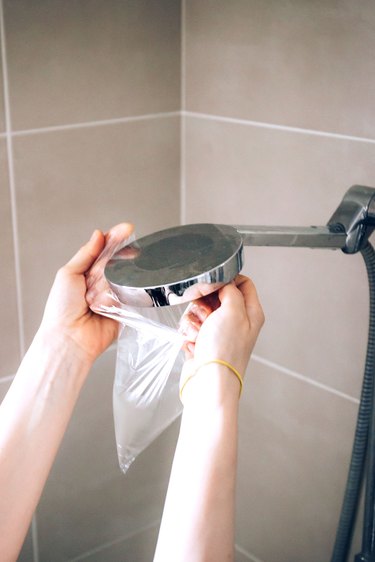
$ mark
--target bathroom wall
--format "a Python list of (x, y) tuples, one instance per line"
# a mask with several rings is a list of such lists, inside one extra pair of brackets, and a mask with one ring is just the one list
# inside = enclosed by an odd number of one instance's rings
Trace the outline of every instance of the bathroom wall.
[[(239, 224), (298, 225), (325, 224), (352, 183), (375, 186), (374, 54), (375, 46), (375, 8), (373, 2), (326, 1), (186, 0), (183, 5), (183, 142), (182, 167), (184, 174), (182, 209), (184, 222), (206, 221)], [(266, 322), (247, 373), (247, 382), (241, 405), (237, 530), (238, 557), (259, 562), (326, 562), (330, 558), (348, 464), (359, 397), (366, 342), (368, 296), (365, 269), (360, 255), (348, 256), (339, 251), (296, 249), (246, 248), (245, 272), (253, 277), (265, 310)], [(358, 550), (358, 530), (354, 548)]]
[[(140, 235), (180, 222), (204, 221), (251, 224), (325, 224), (350, 184), (359, 183), (375, 186), (375, 129), (372, 107), (374, 89), (375, 8), (370, 0), (356, 3), (346, 1), (166, 0), (75, 0), (1, 0), (0, 135), (0, 307), (0, 400), (4, 394), (40, 320), (44, 303), (55, 272), (97, 227), (105, 229), (121, 220), (133, 220)], [(236, 562), (326, 562), (331, 551), (345, 480), (362, 377), (367, 325), (367, 282), (361, 258), (331, 251), (259, 248), (247, 248), (245, 270), (256, 282), (267, 319), (250, 365), (241, 405)], [(115, 356), (112, 349), (98, 361), (80, 399), (45, 490), (20, 558), (22, 562), (151, 560), (177, 431), (175, 424), (138, 459), (125, 478), (117, 468), (111, 409), (111, 390)]]
[[(87, 240), (95, 228), (106, 229), (123, 220), (134, 221), (139, 235), (176, 224), (180, 219), (179, 185), (180, 181), (180, 1), (170, 0), (125, 2), (121, 0), (78, 0), (71, 2), (56, 0), (3, 0), (1, 7), (0, 160), (0, 307), (3, 315), (0, 324), (0, 399), (4, 396), (19, 362), (40, 321), (44, 303), (56, 270)], [(117, 464), (112, 417), (112, 384), (115, 358), (113, 349), (98, 361), (80, 399), (47, 485), (20, 559), (29, 562), (53, 562), (72, 560), (151, 560), (166, 488), (176, 431), (174, 426), (136, 461), (125, 478)]]

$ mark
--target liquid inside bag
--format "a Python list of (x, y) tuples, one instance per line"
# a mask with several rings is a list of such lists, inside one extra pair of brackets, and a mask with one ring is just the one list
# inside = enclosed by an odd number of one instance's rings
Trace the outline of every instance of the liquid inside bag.
[(121, 468), (125, 473), (138, 454), (160, 435), (181, 413), (182, 405), (179, 396), (179, 380), (185, 356), (181, 350), (182, 338), (177, 329), (183, 311), (186, 307), (177, 306), (164, 309), (152, 309), (141, 312), (147, 314), (148, 318), (139, 316), (136, 320), (122, 326), (118, 341), (116, 371), (113, 389), (113, 410), (118, 457)]

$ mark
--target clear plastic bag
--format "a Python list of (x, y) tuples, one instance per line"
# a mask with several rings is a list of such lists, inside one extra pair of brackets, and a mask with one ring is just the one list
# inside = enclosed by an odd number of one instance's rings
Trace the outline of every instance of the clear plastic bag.
[(110, 317), (121, 323), (117, 349), (116, 369), (113, 390), (113, 407), (115, 431), (119, 464), (124, 473), (139, 454), (169, 425), (178, 417), (182, 410), (178, 389), (184, 357), (182, 350), (183, 338), (178, 329), (180, 319), (186, 308), (186, 304), (157, 308), (137, 308), (128, 306), (120, 301), (110, 288), (104, 276), (104, 269), (109, 259), (120, 249), (126, 247), (133, 239), (118, 243), (115, 238), (108, 241), (105, 248), (87, 275), (87, 298), (91, 309), (97, 313)]

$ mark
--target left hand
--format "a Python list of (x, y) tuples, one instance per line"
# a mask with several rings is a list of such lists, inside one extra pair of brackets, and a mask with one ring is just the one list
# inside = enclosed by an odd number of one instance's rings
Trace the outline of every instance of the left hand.
[(91, 311), (86, 300), (87, 287), (85, 274), (90, 268), (108, 242), (116, 244), (129, 237), (133, 230), (133, 224), (123, 223), (112, 228), (106, 235), (99, 230), (95, 230), (89, 241), (73, 256), (69, 262), (58, 271), (47, 302), (42, 322), (39, 330), (47, 339), (52, 337), (60, 341), (62, 337), (65, 343), (73, 346), (73, 350), (84, 362), (93, 363), (98, 356), (109, 347), (116, 338), (118, 333), (118, 323), (114, 320), (99, 315)]

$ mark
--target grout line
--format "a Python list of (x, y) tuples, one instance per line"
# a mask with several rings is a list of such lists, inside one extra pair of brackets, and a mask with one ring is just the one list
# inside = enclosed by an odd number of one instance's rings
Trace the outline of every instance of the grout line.
[(11, 375), (9, 375), (1, 377), (0, 378), (0, 384), (12, 382), (15, 376), (15, 374)]
[(110, 547), (120, 543), (133, 537), (156, 526), (160, 525), (160, 518), (152, 523), (144, 526), (137, 530), (123, 536), (112, 541), (107, 542), (84, 553), (74, 558), (69, 560), (68, 562), (77, 562), (85, 559), (94, 554), (101, 552)]
[(186, 6), (185, 0), (182, 0), (181, 5), (181, 72), (180, 84), (181, 90), (181, 98), (180, 135), (180, 224), (186, 224), (186, 118), (184, 112), (186, 101), (186, 70), (185, 65), (186, 61), (185, 34), (186, 30), (185, 28)]
[(79, 129), (92, 127), (112, 125), (124, 123), (128, 123), (162, 118), (177, 117), (182, 113), (179, 111), (173, 111), (171, 112), (157, 113), (140, 115), (128, 117), (108, 119), (106, 120), (100, 120), (88, 122), (74, 123), (63, 125), (50, 126), (32, 129), (19, 130), (11, 132), (11, 135), (16, 137), (21, 136), (25, 136), (37, 134)]
[(186, 186), (186, 118), (182, 114), (180, 124), (180, 224), (182, 225), (186, 224), (187, 193)]
[[(22, 358), (25, 352), (25, 336), (23, 310), (20, 260), (18, 230), (18, 225), (14, 165), (10, 103), (8, 73), (8, 69), (6, 51), (5, 26), (4, 18), (3, 1), (0, 0), (0, 34), (3, 81), (4, 110), (5, 120), (5, 134), (7, 155), (11, 210), (12, 227), (15, 270), (15, 281), (17, 305), (19, 344), (20, 358)], [(36, 513), (34, 513), (31, 522), (31, 528), (32, 550), (33, 562), (39, 562), (39, 554), (38, 535)]]
[(339, 397), (349, 401), (355, 404), (359, 404), (359, 399), (353, 397), (332, 387), (329, 386), (314, 380), (306, 376), (291, 370), (278, 364), (268, 360), (264, 358), (253, 354), (252, 359), (257, 362), (272, 368), (286, 375), (294, 378), (316, 387), (322, 390), (324, 390)]
[(3, 4), (1, 0), (0, 5), (0, 26), (1, 54), (3, 70), (3, 87), (4, 103), (5, 125), (5, 134), (8, 163), (8, 169), (10, 196), (11, 210), (12, 227), (15, 268), (15, 282), (17, 302), (20, 356), (20, 360), (25, 353), (24, 322), (23, 316), (22, 293), (19, 247), (18, 232), (18, 227), (15, 186), (13, 152), (13, 146), (11, 134), (11, 118), (9, 92), (8, 71), (6, 53), (5, 28), (4, 21)]
[(187, 111), (181, 112), (186, 116), (187, 116), (205, 120), (250, 126), (288, 132), (292, 132), (302, 134), (346, 140), (358, 142), (362, 142), (375, 144), (375, 139), (342, 134), (303, 128), (275, 124), (242, 119), (202, 113)]
[(235, 549), (240, 553), (245, 556), (252, 562), (262, 562), (262, 560), (261, 560), (241, 547), (239, 545), (235, 544)]
[(32, 518), (31, 523), (31, 537), (32, 541), (33, 557), (33, 562), (39, 562), (39, 543), (38, 528), (37, 517), (36, 512), (35, 512)]
[[(15, 131), (10, 130), (5, 133), (0, 133), (0, 138), (24, 136), (85, 128), (135, 122), (153, 119), (176, 117), (191, 117), (204, 120), (249, 126), (287, 132), (316, 136), (374, 144), (375, 144), (375, 139), (322, 131), (256, 121), (188, 111), (183, 109), (180, 111), (173, 111), (169, 112), (139, 115), (130, 117), (117, 118), (87, 122), (74, 123), (63, 125), (50, 126), (31, 129), (23, 129)], [(186, 73), (185, 62), (183, 59), (181, 73), (181, 105), (184, 109), (186, 102)], [(181, 60), (185, 57), (185, 48), (181, 47)]]
[(180, 80), (181, 94), (181, 111), (184, 112), (186, 108), (186, 4), (185, 0), (182, 0), (181, 3), (181, 62), (180, 60), (181, 68)]

